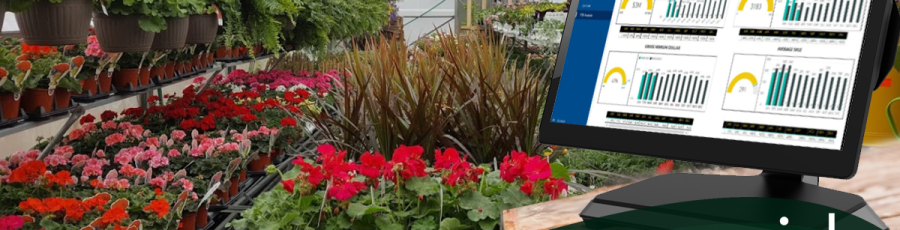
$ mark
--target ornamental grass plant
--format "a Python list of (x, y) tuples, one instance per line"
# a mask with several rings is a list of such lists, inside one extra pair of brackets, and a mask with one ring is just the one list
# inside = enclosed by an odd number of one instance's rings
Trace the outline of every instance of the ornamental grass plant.
[(365, 51), (355, 50), (346, 54), (344, 65), (351, 74), (346, 77), (346, 86), (337, 88), (333, 110), (337, 116), (317, 116), (317, 124), (336, 145), (351, 149), (388, 149), (401, 145), (420, 145), (428, 149), (439, 147), (456, 147), (470, 154), (475, 163), (488, 163), (497, 158), (497, 154), (513, 150), (529, 152), (535, 152), (540, 148), (536, 136), (542, 107), (547, 91), (549, 70), (535, 71), (525, 67), (520, 69), (511, 64), (509, 49), (484, 35), (455, 37), (451, 34), (441, 34), (440, 42), (427, 44), (426, 50), (440, 49), (444, 52), (419, 52), (408, 49), (406, 45), (396, 41), (382, 40), (374, 43)]

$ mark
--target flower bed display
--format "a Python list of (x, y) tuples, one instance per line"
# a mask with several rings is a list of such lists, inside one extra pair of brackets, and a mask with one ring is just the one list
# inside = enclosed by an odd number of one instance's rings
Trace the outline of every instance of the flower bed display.
[(475, 165), (467, 161), (468, 155), (464, 155), (453, 148), (433, 151), (435, 160), (431, 165), (422, 159), (425, 150), (420, 146), (401, 146), (394, 150), (391, 158), (387, 159), (378, 152), (362, 154), (358, 163), (346, 159), (347, 152), (326, 144), (317, 148), (318, 155), (316, 159), (295, 158), (292, 163), (296, 166), (286, 173), (270, 167), (271, 172), (279, 174), (283, 180), (275, 189), (258, 196), (252, 209), (242, 212), (243, 219), (229, 223), (235, 229), (293, 229), (295, 225), (316, 229), (409, 229), (458, 229), (496, 229), (501, 210), (557, 198), (569, 188), (564, 182), (569, 176), (565, 168), (557, 164), (550, 164), (547, 159), (540, 156), (529, 157), (524, 153), (514, 151), (503, 160), (499, 170), (490, 171), (489, 167)]
[[(80, 119), (78, 128), (73, 129), (49, 155), (39, 160), (40, 151), (48, 142), (40, 142), (33, 150), (21, 151), (0, 162), (0, 207), (0, 218), (8, 229), (79, 229), (90, 226), (100, 229), (127, 227), (150, 229), (191, 229), (204, 227), (207, 222), (208, 206), (216, 204), (225, 204), (230, 197), (242, 193), (240, 184), (246, 179), (247, 169), (262, 156), (269, 156), (293, 149), (292, 145), (305, 134), (298, 124), (302, 116), (316, 110), (306, 99), (312, 95), (301, 89), (286, 91), (267, 90), (268, 86), (262, 85), (237, 92), (230, 91), (244, 86), (236, 85), (215, 85), (205, 91), (197, 92), (199, 85), (194, 84), (185, 89), (181, 96), (167, 95), (164, 103), (157, 97), (149, 98), (151, 105), (148, 109), (133, 108), (120, 112), (107, 111), (96, 117), (89, 114)], [(262, 164), (258, 168), (263, 169), (269, 164)], [(298, 76), (284, 75), (288, 79)]]

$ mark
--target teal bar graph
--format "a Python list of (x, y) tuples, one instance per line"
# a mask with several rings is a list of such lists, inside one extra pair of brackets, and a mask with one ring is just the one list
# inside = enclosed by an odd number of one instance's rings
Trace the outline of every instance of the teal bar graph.
[(642, 76), (641, 80), (642, 78), (641, 82), (638, 97), (638, 99), (641, 100), (643, 99), (645, 85), (647, 78), (647, 73), (646, 73)]

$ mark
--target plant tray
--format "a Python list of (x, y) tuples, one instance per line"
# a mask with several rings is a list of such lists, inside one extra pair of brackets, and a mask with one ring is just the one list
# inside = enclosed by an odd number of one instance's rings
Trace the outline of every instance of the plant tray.
[(125, 88), (114, 87), (118, 93), (129, 93), (140, 92), (148, 89), (155, 86), (154, 82), (151, 80), (149, 84), (142, 86), (135, 87), (130, 85), (126, 88)]
[(33, 121), (45, 120), (50, 118), (51, 117), (67, 113), (74, 108), (78, 106), (78, 104), (72, 99), (70, 99), (70, 106), (67, 108), (59, 109), (52, 111), (48, 112), (42, 111), (42, 107), (40, 112), (36, 114), (32, 114), (31, 116), (28, 116), (28, 120)]
[(243, 59), (241, 58), (215, 58), (215, 61), (226, 62), (235, 62), (240, 61)]
[(157, 85), (160, 85), (172, 82), (181, 78), (179, 76), (178, 78), (176, 73), (176, 76), (176, 77), (168, 78), (164, 80), (162, 80), (159, 78), (158, 77), (152, 78), (151, 79), (152, 82)]
[(92, 102), (101, 99), (107, 98), (112, 95), (116, 93), (117, 91), (115, 87), (110, 87), (110, 91), (106, 93), (98, 94), (94, 95), (86, 94), (76, 95), (72, 95), (72, 99), (77, 102), (83, 102), (81, 103)]
[(19, 112), (19, 117), (13, 119), (1, 120), (0, 121), (0, 128), (12, 127), (13, 126), (17, 125), (21, 121), (28, 119), (27, 113), (26, 115), (24, 111), (25, 110), (20, 109)]

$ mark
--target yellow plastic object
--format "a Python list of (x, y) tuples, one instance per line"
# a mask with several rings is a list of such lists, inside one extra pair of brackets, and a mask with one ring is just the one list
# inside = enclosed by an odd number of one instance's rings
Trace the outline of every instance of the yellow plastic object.
[[(868, 117), (863, 144), (865, 146), (884, 146), (896, 143), (900, 143), (900, 139), (896, 137), (889, 122), (886, 111), (890, 102), (894, 99), (900, 97), (900, 72), (893, 68), (879, 89), (873, 92)], [(900, 105), (895, 105), (890, 108), (894, 121), (900, 121)]]

